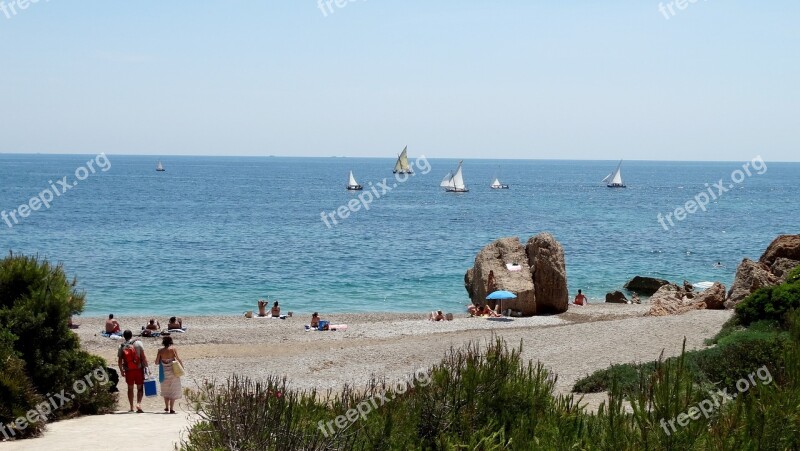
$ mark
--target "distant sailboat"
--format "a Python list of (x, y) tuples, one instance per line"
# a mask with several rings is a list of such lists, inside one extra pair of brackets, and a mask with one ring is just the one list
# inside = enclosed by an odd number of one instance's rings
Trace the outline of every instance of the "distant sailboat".
[(621, 167), (622, 161), (621, 159), (615, 171), (610, 174), (601, 181), (603, 182), (607, 182), (607, 187), (612, 188), (624, 188), (626, 187), (622, 179), (621, 174)]
[(352, 170), (351, 170), (349, 174), (349, 179), (347, 187), (347, 190), (352, 190), (356, 191), (359, 190), (363, 190), (363, 189), (362, 185), (358, 184), (355, 179)]
[(463, 161), (460, 161), (455, 173), (450, 172), (441, 182), (440, 186), (444, 188), (446, 192), (467, 192), (469, 191), (465, 185), (462, 172), (462, 165)]
[(493, 189), (509, 189), (509, 185), (503, 184), (500, 182), (498, 178), (495, 178), (494, 182), (489, 186)]
[(407, 154), (407, 145), (398, 157), (394, 168), (393, 173), (398, 174), (396, 173), (405, 174), (413, 174), (413, 172), (409, 165)]
[(163, 166), (161, 161), (159, 160), (157, 164), (156, 172), (164, 172), (165, 170)]

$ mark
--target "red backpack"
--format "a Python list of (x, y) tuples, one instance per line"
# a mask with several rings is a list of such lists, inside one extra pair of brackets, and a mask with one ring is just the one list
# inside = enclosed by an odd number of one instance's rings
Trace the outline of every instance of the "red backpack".
[(126, 364), (126, 368), (130, 370), (133, 369), (139, 369), (141, 364), (141, 360), (138, 351), (134, 345), (134, 342), (123, 345), (123, 357)]

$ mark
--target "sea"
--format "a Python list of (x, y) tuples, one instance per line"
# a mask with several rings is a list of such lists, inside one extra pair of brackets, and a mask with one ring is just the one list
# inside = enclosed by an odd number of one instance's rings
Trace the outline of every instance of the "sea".
[[(391, 312), (462, 311), (468, 300), (463, 277), (480, 249), (499, 237), (518, 236), (523, 241), (541, 232), (550, 232), (564, 246), (569, 289), (573, 296), (580, 288), (596, 303), (637, 274), (679, 282), (720, 281), (729, 287), (738, 264), (745, 256), (756, 260), (777, 234), (798, 233), (800, 216), (796, 198), (800, 164), (755, 160), (735, 162), (676, 162), (624, 161), (620, 169), (627, 188), (611, 189), (600, 181), (617, 167), (618, 161), (500, 160), (463, 160), (463, 175), (469, 193), (446, 193), (439, 184), (458, 164), (458, 160), (410, 156), (414, 175), (393, 175), (394, 158), (323, 158), (1, 154), (0, 159), (0, 251), (32, 255), (60, 264), (86, 295), (85, 316), (118, 315), (191, 315), (236, 314), (255, 309), (259, 298), (279, 300), (285, 312)], [(351, 169), (364, 191), (345, 190)], [(496, 176), (511, 188), (493, 191), (489, 186)], [(167, 170), (155, 172), (159, 159)]]

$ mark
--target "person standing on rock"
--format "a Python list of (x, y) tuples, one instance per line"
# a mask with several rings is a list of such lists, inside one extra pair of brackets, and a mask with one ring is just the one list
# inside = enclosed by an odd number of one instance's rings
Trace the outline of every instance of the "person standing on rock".
[(580, 288), (574, 300), (574, 305), (583, 306), (587, 305), (588, 302), (586, 296), (582, 294), (582, 290)]

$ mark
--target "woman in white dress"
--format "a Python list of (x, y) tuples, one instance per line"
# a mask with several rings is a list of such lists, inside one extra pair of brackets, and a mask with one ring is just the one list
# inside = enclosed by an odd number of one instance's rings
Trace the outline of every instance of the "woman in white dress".
[(163, 368), (164, 379), (161, 383), (161, 390), (165, 405), (164, 411), (175, 415), (174, 404), (176, 399), (180, 399), (182, 395), (181, 381), (180, 377), (175, 374), (173, 367), (179, 363), (182, 368), (183, 362), (179, 357), (176, 350), (173, 346), (173, 340), (169, 335), (162, 339), (163, 348), (159, 349), (155, 363), (160, 364)]

